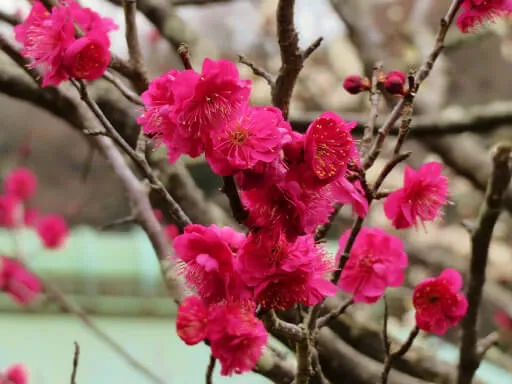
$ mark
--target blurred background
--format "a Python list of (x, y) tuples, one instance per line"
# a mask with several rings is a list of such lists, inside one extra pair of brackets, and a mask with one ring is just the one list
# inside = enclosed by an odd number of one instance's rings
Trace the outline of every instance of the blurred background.
[[(130, 214), (122, 187), (104, 160), (90, 148), (81, 135), (61, 120), (36, 107), (0, 94), (0, 172), (4, 175), (15, 166), (24, 165), (36, 172), (41, 186), (33, 202), (43, 213), (56, 212), (64, 215), (74, 230), (65, 248), (56, 252), (43, 251), (34, 233), (23, 232), (23, 247), (35, 271), (56, 284), (88, 313), (101, 329), (168, 383), (202, 382), (210, 351), (204, 346), (186, 347), (175, 334), (175, 306), (166, 294), (154, 253), (143, 231), (127, 224), (105, 230), (101, 227)], [(469, 234), (462, 223), (475, 219), (482, 198), (481, 181), (490, 166), (488, 151), (498, 141), (511, 139), (512, 105), (512, 29), (509, 22), (499, 22), (468, 38), (454, 29), (448, 35), (446, 53), (419, 94), (417, 109), (427, 122), (455, 120), (492, 107), (510, 117), (488, 127), (478, 119), (469, 128), (478, 132), (439, 137), (437, 133), (410, 139), (406, 148), (414, 151), (409, 163), (413, 167), (434, 159), (446, 163), (453, 205), (447, 207), (444, 220), (423, 229), (400, 231), (412, 263), (405, 286), (390, 293), (392, 333), (398, 338), (405, 337), (412, 323), (410, 291), (416, 283), (450, 265), (465, 272), (470, 249)], [(368, 73), (368, 63), (375, 58), (384, 60), (386, 69), (407, 70), (418, 65), (432, 46), (435, 30), (450, 1), (444, 0), (339, 0), (296, 0), (296, 22), (303, 48), (321, 35), (325, 41), (307, 62), (297, 84), (291, 108), (291, 120), (299, 125), (309, 121), (325, 110), (335, 111), (347, 120), (365, 120), (368, 109), (367, 97), (347, 95), (341, 84), (346, 75)], [(69, 383), (75, 340), (81, 345), (79, 383), (121, 382), (128, 384), (150, 383), (77, 319), (50, 301), (22, 310), (0, 295), (0, 368), (21, 360), (30, 368), (33, 384)], [(275, 34), (275, 0), (227, 0), (192, 6), (185, 1), (159, 0), (173, 12), (168, 32), (190, 46), (193, 64), (198, 69), (204, 57), (236, 59), (240, 53), (272, 73), (279, 71), (280, 59)], [(512, 383), (512, 292), (511, 220), (508, 213), (502, 215), (491, 247), (487, 289), (482, 310), (481, 336), (498, 329), (502, 336), (502, 346), (492, 349), (478, 375), (492, 384)], [(139, 15), (139, 32), (151, 78), (182, 65), (170, 44), (142, 14)], [(207, 200), (225, 209), (228, 203), (219, 191), (220, 181), (201, 159), (182, 159)], [(117, 5), (105, 0), (84, 0), (80, 2), (113, 19), (122, 27), (113, 34), (113, 51), (126, 58), (122, 11)], [(425, 352), (454, 363), (458, 357), (452, 343), (458, 335), (454, 330), (444, 340), (427, 337), (420, 340)], [(253, 78), (252, 103), (262, 105), (271, 103), (268, 85), (244, 66), (238, 65), (243, 77)], [(356, 307), (347, 315), (366, 324), (378, 324), (382, 317), (382, 305)], [(334, 255), (339, 235), (351, 225), (351, 211), (343, 209), (330, 234), (328, 247)], [(26, 15), (30, 7), (22, 0), (1, 0), (1, 11)], [(393, 232), (378, 203), (369, 215), (368, 223)], [(251, 374), (240, 377), (215, 378), (215, 383), (266, 383), (264, 378)], [(385, 190), (401, 186), (403, 169), (398, 167), (386, 181)], [(8, 235), (0, 232), (0, 250), (8, 254), (12, 245)], [(99, 95), (108, 85), (99, 80), (92, 91)], [(0, 32), (12, 37), (12, 28), (0, 23)], [(386, 161), (385, 155), (373, 169), (379, 170)], [(370, 53), (361, 46), (379, 47)], [(133, 105), (129, 113), (138, 114)], [(382, 105), (383, 117), (387, 107)]]

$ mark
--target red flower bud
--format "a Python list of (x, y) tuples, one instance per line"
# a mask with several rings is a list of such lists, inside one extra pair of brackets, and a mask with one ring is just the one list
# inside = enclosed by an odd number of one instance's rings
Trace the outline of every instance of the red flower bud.
[(387, 92), (393, 95), (402, 95), (406, 92), (404, 87), (406, 79), (406, 75), (400, 71), (391, 71), (385, 76), (384, 83), (384, 87)]
[(370, 82), (368, 78), (364, 78), (358, 75), (350, 75), (345, 78), (343, 85), (344, 89), (349, 93), (354, 95), (364, 91), (370, 89)]

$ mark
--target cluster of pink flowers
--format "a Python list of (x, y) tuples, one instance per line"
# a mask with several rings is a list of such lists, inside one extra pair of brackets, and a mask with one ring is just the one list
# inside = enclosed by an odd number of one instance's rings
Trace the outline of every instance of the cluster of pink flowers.
[(24, 365), (20, 364), (14, 364), (7, 368), (4, 372), (0, 372), (0, 384), (28, 384), (28, 372)]
[[(275, 107), (253, 107), (249, 105), (251, 82), (240, 78), (234, 63), (205, 59), (201, 74), (191, 70), (173, 70), (152, 81), (143, 98), (146, 107), (138, 120), (146, 133), (167, 147), (170, 163), (184, 154), (194, 157), (204, 154), (213, 171), (222, 176), (233, 176), (240, 190), (241, 201), (248, 213), (244, 224), (250, 230), (246, 235), (228, 227), (189, 225), (180, 235), (174, 226), (166, 228), (188, 285), (198, 295), (189, 298), (180, 306), (177, 326), (180, 337), (189, 345), (205, 340), (211, 344), (213, 356), (220, 360), (223, 374), (241, 373), (254, 367), (267, 337), (264, 327), (255, 316), (254, 309), (288, 309), (299, 303), (310, 306), (320, 303), (325, 297), (335, 295), (338, 288), (352, 294), (354, 302), (374, 303), (382, 297), (387, 288), (402, 285), (408, 258), (400, 239), (375, 228), (362, 228), (351, 250), (337, 286), (329, 280), (335, 268), (334, 262), (314, 239), (317, 228), (328, 221), (337, 204), (350, 205), (355, 214), (365, 218), (369, 208), (368, 199), (361, 178), (361, 160), (351, 133), (356, 124), (347, 122), (333, 112), (325, 112), (311, 123), (305, 133), (294, 132)], [(385, 213), (396, 229), (408, 228), (439, 218), (448, 193), (447, 178), (441, 174), (441, 164), (425, 163), (418, 171), (406, 168), (403, 187), (390, 194), (385, 201)], [(427, 317), (437, 324), (454, 325), (466, 311), (462, 304), (451, 312), (443, 307), (420, 304), (418, 308), (418, 327), (441, 332), (441, 325), (427, 326)], [(406, 75), (392, 70), (380, 80), (391, 95), (404, 95)], [(368, 89), (369, 85), (364, 79), (354, 77), (351, 91)], [(351, 231), (347, 231), (339, 240), (340, 250), (335, 260), (340, 260)], [(463, 296), (449, 290), (439, 291), (445, 301)]]
[[(31, 227), (35, 229), (45, 248), (50, 249), (57, 249), (63, 246), (70, 233), (66, 222), (60, 215), (52, 214), (40, 217), (38, 210), (30, 205), (30, 199), (35, 195), (37, 188), (37, 177), (27, 168), (18, 168), (11, 171), (4, 179), (4, 194), (0, 196), (0, 227), (13, 230), (25, 227)], [(41, 290), (41, 285), (38, 277), (25, 268), (23, 264), (14, 258), (4, 256), (0, 256), (0, 290), (8, 294), (20, 305), (26, 305), (30, 303), (37, 297)]]
[(111, 19), (102, 17), (89, 8), (83, 8), (73, 0), (61, 0), (49, 12), (40, 1), (36, 0), (31, 9), (30, 13), (24, 22), (14, 28), (16, 40), (23, 45), (22, 54), (33, 61), (32, 66), (40, 66), (44, 74), (42, 86), (57, 85), (71, 78), (94, 80), (102, 76), (111, 60), (109, 32), (118, 28)]
[(190, 296), (180, 305), (176, 322), (178, 335), (187, 345), (193, 345), (205, 340), (209, 342), (212, 354), (221, 364), (221, 375), (239, 374), (251, 370), (261, 356), (268, 339), (268, 335), (263, 324), (254, 314), (255, 308), (253, 303), (249, 301), (241, 301), (237, 302), (223, 301), (209, 305), (197, 296)]
[(459, 29), (465, 33), (471, 32), (478, 27), (488, 21), (493, 21), (498, 18), (508, 16), (512, 13), (512, 0), (463, 0), (461, 7), (462, 11), (459, 15), (456, 22)]

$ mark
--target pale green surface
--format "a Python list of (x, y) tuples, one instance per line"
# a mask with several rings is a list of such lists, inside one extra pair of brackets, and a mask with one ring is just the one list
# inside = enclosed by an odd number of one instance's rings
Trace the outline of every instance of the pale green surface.
[[(30, 384), (68, 384), (70, 377), (75, 340), (80, 344), (81, 350), (77, 384), (150, 384), (151, 382), (128, 365), (116, 354), (94, 336), (77, 319), (64, 315), (39, 315), (25, 314), (21, 315), (0, 313), (0, 368), (15, 362), (24, 362), (31, 371), (32, 377)], [(146, 365), (169, 384), (204, 383), (204, 377), (209, 358), (209, 348), (202, 344), (191, 347), (185, 345), (177, 336), (173, 319), (93, 317), (105, 332), (122, 344), (125, 349)], [(254, 373), (229, 378), (220, 376), (217, 369), (215, 384), (262, 384), (270, 382)]]

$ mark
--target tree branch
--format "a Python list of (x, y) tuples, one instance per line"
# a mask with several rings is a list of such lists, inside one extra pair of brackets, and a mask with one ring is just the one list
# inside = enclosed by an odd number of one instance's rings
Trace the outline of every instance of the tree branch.
[(146, 83), (146, 89), (149, 82), (146, 69), (144, 64), (143, 57), (139, 41), (138, 30), (136, 20), (136, 8), (137, 0), (122, 0), (125, 19), (126, 30), (125, 34), (129, 55), (129, 62), (135, 72), (141, 83)]
[(303, 67), (304, 60), (320, 45), (321, 41), (317, 39), (305, 52), (300, 52), (298, 34), (295, 28), (294, 21), (294, 12), (295, 0), (279, 0), (276, 13), (278, 42), (279, 43), (281, 59), (282, 64), (277, 77), (275, 81), (275, 85), (272, 89), (272, 104), (281, 110), (285, 119), (288, 119), (289, 106), (293, 90), (299, 73)]
[(264, 79), (269, 85), (272, 89), (275, 85), (275, 80), (271, 74), (266, 71), (262, 68), (258, 66), (243, 55), (238, 55), (238, 58), (239, 62), (245, 65), (250, 68), (255, 75), (260, 77)]
[[(496, 101), (487, 104), (470, 107), (450, 107), (438, 113), (433, 114), (415, 115), (412, 122), (411, 121), (409, 136), (416, 138), (429, 138), (438, 137), (441, 135), (454, 135), (470, 131), (476, 133), (487, 133), (497, 126), (508, 124), (512, 124), (512, 101)], [(292, 115), (290, 121), (295, 131), (304, 132), (311, 123), (321, 112), (309, 112), (299, 115)], [(362, 136), (364, 131), (366, 117), (362, 114), (358, 114), (347, 112), (339, 112), (348, 121), (357, 121), (358, 125), (351, 131), (355, 135)], [(395, 124), (394, 129), (390, 131), (390, 135), (398, 135), (398, 129), (399, 125)], [(376, 122), (376, 127), (380, 128), (385, 122), (378, 118)]]
[(360, 145), (360, 154), (361, 158), (365, 158), (371, 146), (373, 137), (376, 120), (378, 116), (379, 100), (380, 102), (381, 93), (378, 87), (378, 79), (383, 67), (383, 62), (379, 62), (374, 65), (372, 72), (370, 96), (370, 102), (371, 106), (370, 113), (368, 118), (368, 122), (365, 124), (363, 136)]
[(495, 148), (493, 158), (493, 171), (488, 184), (484, 203), (481, 208), (479, 217), (471, 238), (472, 248), (467, 295), (468, 303), (468, 311), (462, 322), (462, 336), (460, 348), (460, 357), (457, 384), (470, 384), (476, 371), (480, 365), (481, 357), (477, 350), (477, 329), (478, 313), (482, 296), (482, 292), (485, 282), (489, 247), (494, 227), (501, 212), (504, 193), (508, 186), (511, 178), (510, 158), (512, 150), (510, 145), (501, 144)]
[(381, 377), (381, 384), (388, 384), (388, 379), (389, 373), (394, 362), (398, 359), (404, 356), (411, 347), (415, 339), (419, 333), (419, 329), (416, 325), (411, 331), (405, 343), (396, 351), (387, 356), (385, 360), (384, 367)]
[(228, 198), (232, 212), (234, 217), (238, 223), (243, 224), (246, 220), (249, 214), (249, 212), (243, 204), (240, 198), (239, 191), (233, 176), (223, 176), (223, 180), (224, 184), (222, 190)]

